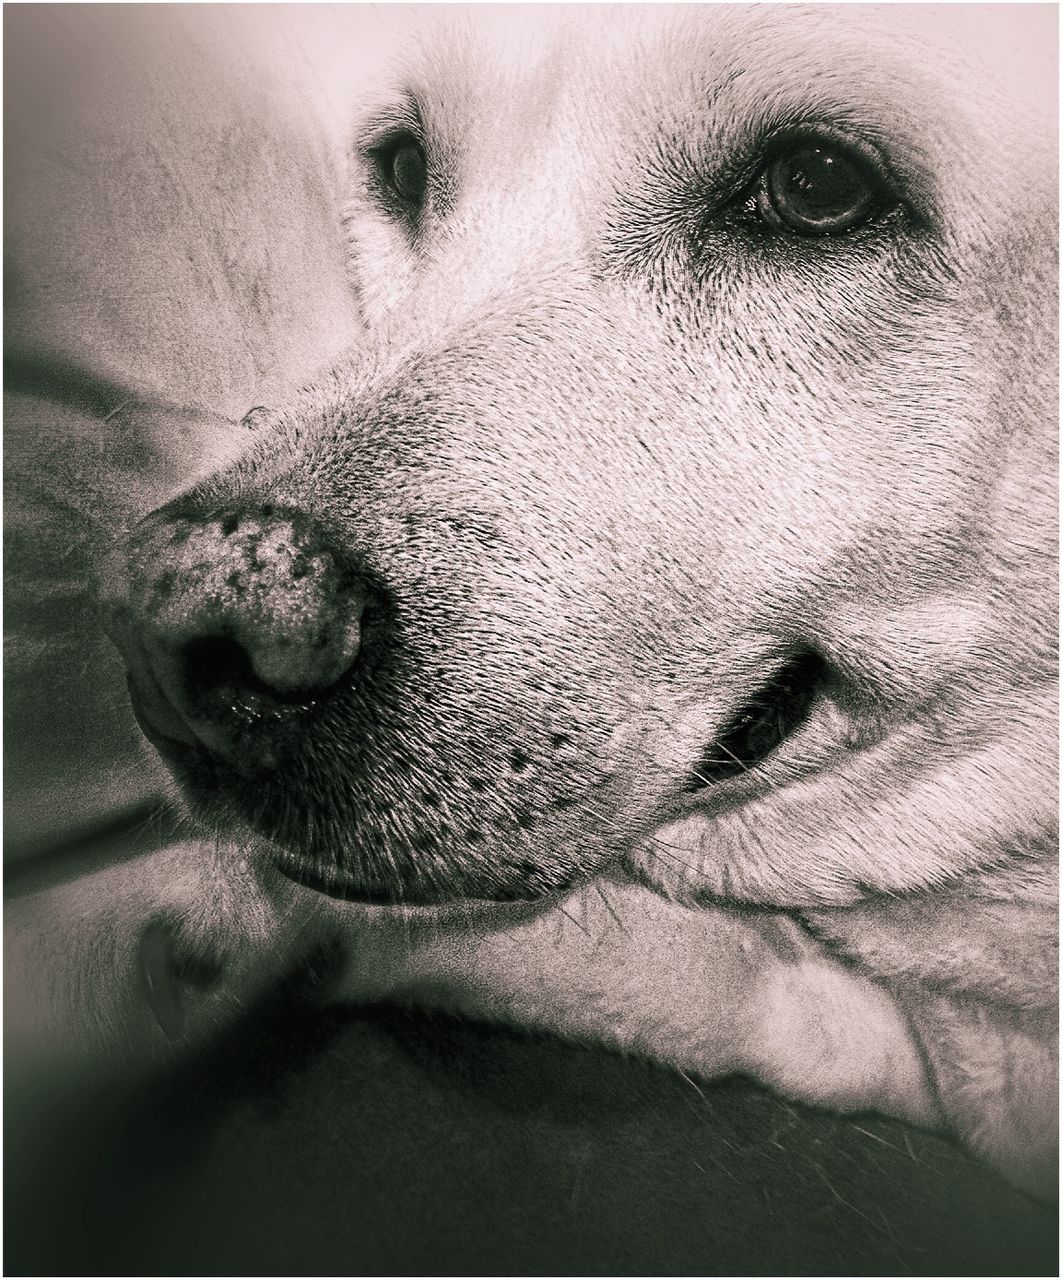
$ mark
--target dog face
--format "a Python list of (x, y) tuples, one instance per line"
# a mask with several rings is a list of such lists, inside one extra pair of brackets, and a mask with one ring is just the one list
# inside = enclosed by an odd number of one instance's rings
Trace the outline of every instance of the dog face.
[(693, 831), (699, 890), (766, 902), (849, 902), (869, 891), (922, 885), (1036, 846), (1051, 824), (1051, 753), (1051, 465), (1054, 185), (1049, 104), (1036, 101), (1028, 59), (1011, 27), (1001, 61), (1001, 14), (806, 8), (655, 8), (479, 14), (414, 50), (356, 125), (347, 231), (370, 341), (282, 412), (255, 411), (247, 456), (138, 525), (103, 575), (109, 627), (130, 663), (139, 718), (203, 813), (268, 843), (283, 870), (340, 896), (407, 902), (543, 896), (625, 856), (646, 868), (667, 852), (653, 837), (668, 823)]

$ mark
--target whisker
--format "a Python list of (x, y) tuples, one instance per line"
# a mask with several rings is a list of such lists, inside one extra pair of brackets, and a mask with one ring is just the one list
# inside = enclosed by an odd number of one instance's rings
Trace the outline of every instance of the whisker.
[[(672, 853), (665, 853), (664, 848), (672, 848), (672, 846), (657, 846), (654, 850), (654, 855), (660, 857), (664, 858), (670, 862), (676, 863), (684, 867), (695, 875), (706, 879), (706, 873), (701, 869)], [(656, 845), (655, 841), (650, 840), (650, 843)]]
[(559, 906), (559, 909), (562, 914), (586, 934), (590, 936), (589, 930), (586, 929), (585, 925), (568, 912), (563, 906)]
[(600, 883), (594, 883), (597, 893), (606, 909), (621, 932), (627, 933), (626, 928), (610, 903)]
[(743, 771), (748, 772), (749, 768), (748, 764), (742, 760), (722, 742), (719, 742), (718, 745), (734, 763), (738, 764)]

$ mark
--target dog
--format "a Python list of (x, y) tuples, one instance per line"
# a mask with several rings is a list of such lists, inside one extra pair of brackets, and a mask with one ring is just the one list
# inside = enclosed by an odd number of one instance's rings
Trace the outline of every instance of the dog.
[(108, 917), (107, 963), (145, 983), (120, 982), (122, 1038), (142, 1050), (194, 1040), (324, 940), (343, 948), (331, 996), (427, 1004), (637, 1051), (704, 1077), (743, 1071), (790, 1097), (839, 1110), (871, 1109), (951, 1131), (1027, 1191), (1051, 1195), (1057, 1162), (1057, 895), (1055, 730), (1055, 175), (1050, 110), (1030, 19), (967, 10), (637, 6), (588, 10), (483, 11), (433, 30), (364, 101), (351, 134), (343, 223), (364, 338), (280, 408), (256, 407), (244, 419), (239, 453), (132, 524), (99, 565), (100, 615), (127, 668), (135, 717), (176, 781), (190, 821), (133, 881), (128, 864), (105, 865), (78, 886), (93, 938)]

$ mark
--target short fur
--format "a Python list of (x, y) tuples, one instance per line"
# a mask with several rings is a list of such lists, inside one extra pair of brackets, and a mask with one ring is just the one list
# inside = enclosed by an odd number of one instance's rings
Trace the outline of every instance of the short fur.
[[(433, 1003), (633, 1049), (705, 1076), (741, 1069), (791, 1096), (842, 1109), (872, 1108), (951, 1129), (1025, 1188), (1049, 1192), (1056, 1164), (1055, 180), (1050, 105), (1021, 49), (999, 58), (999, 18), (916, 9), (656, 7), (534, 14), (533, 32), (509, 12), (467, 18), (407, 54), (356, 125), (345, 227), (366, 340), (281, 410), (254, 413), (247, 453), (135, 528), (103, 573), (108, 623), (126, 654), (202, 619), (207, 594), (215, 622), (299, 630), (324, 576), (296, 596), (255, 596), (264, 528), (298, 546), (306, 516), (378, 600), (378, 632), (362, 669), (279, 754), (267, 788), (233, 768), (181, 774), (196, 810), (252, 859), (197, 868), (185, 883), (169, 863), (142, 883), (129, 920), (150, 917), (156, 895), (177, 895), (187, 932), (238, 958), (230, 992), (263, 951), (288, 958), (320, 937), (351, 940), (339, 996)], [(880, 150), (903, 196), (903, 212), (851, 236), (804, 240), (753, 233), (730, 216), (743, 157), (766, 131), (799, 125), (838, 132)], [(706, 745), (784, 656), (807, 646), (832, 673), (805, 724), (746, 778), (698, 787)], [(381, 203), (369, 172), (380, 127), (414, 115), (427, 143), (431, 194), (415, 227)], [(378, 894), (442, 904), (388, 908), (330, 901), (275, 881), (270, 859)], [(211, 916), (203, 896), (255, 903), (253, 938)]]

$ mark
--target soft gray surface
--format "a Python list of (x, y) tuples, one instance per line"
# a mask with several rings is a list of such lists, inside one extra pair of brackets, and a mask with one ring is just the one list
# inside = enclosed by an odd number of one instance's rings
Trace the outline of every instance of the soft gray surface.
[(1055, 1214), (1032, 1204), (942, 1140), (874, 1117), (843, 1120), (790, 1106), (738, 1080), (702, 1089), (642, 1063), (556, 1043), (395, 1013), (300, 1015), (287, 1010), (237, 1034), (178, 1078), (156, 1082), (135, 1104), (76, 1110), (76, 1121), (54, 1112), (27, 1137), (8, 1136), (8, 1168), (19, 1172), (8, 1194), (6, 1273), (253, 1274), (985, 1274), (1057, 1274)]

